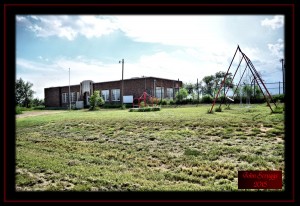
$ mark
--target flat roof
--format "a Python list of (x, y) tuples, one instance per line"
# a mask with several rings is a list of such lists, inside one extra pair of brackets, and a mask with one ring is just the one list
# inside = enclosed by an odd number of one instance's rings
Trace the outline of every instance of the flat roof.
[[(128, 79), (124, 79), (124, 81), (136, 80), (141, 79), (158, 79), (172, 81), (177, 81), (179, 80), (175, 80), (163, 78), (157, 77), (147, 76), (143, 76), (141, 77), (133, 77)], [(89, 81), (91, 81), (94, 83), (92, 84), (97, 84), (101, 83), (101, 84), (105, 83), (116, 82), (122, 81), (121, 79), (119, 80), (108, 81), (102, 82), (94, 82), (92, 80), (88, 80)], [(59, 86), (47, 87), (43, 89), (54, 88), (65, 87), (69, 87), (69, 85), (64, 85), (66, 86)], [(80, 86), (80, 84), (75, 84), (77, 85), (70, 85), (70, 87), (75, 86)], [(86, 80), (84, 80), (82, 81), (88, 81)], [(180, 79), (179, 82), (181, 82)]]

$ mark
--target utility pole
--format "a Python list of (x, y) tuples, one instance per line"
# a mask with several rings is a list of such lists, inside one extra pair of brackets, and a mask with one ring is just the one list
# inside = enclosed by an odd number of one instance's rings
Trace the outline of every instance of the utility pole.
[(118, 62), (121, 63), (122, 63), (122, 79), (121, 94), (121, 105), (123, 105), (123, 94), (124, 82), (123, 78), (124, 70), (124, 59), (121, 59), (123, 60)]
[(285, 94), (285, 70), (284, 59), (280, 59), (281, 64), (282, 62), (282, 66), (283, 80), (283, 94)]
[(69, 69), (69, 110), (71, 110), (71, 102), (70, 89), (70, 67)]

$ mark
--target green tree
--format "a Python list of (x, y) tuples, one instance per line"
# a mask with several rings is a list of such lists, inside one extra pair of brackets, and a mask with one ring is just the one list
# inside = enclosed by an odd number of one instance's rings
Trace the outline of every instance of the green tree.
[(42, 99), (34, 98), (33, 100), (32, 98), (31, 105), (32, 106), (34, 107), (39, 106), (43, 106), (44, 104), (44, 100)]
[[(202, 80), (202, 82), (205, 84), (201, 87), (202, 91), (202, 94), (205, 95), (209, 94), (207, 95), (215, 96), (221, 86), (223, 81), (226, 74), (226, 72), (221, 71), (217, 72), (216, 71), (215, 75), (205, 76)], [(222, 88), (226, 87), (225, 90), (227, 87), (232, 88), (233, 88), (234, 85), (231, 82), (232, 78), (232, 74), (230, 73), (228, 73), (225, 80), (225, 83)]]
[(245, 97), (250, 97), (252, 94), (253, 90), (251, 86), (249, 85), (244, 85), (242, 89), (242, 92)]
[(191, 83), (187, 83), (182, 86), (187, 90), (188, 94), (193, 94), (195, 87), (195, 85)]
[(98, 91), (94, 91), (93, 96), (92, 94), (89, 100), (90, 106), (90, 110), (94, 110), (103, 105), (104, 103), (104, 101), (102, 97), (100, 97), (100, 91), (96, 90)]
[(180, 88), (179, 92), (176, 93), (176, 98), (178, 101), (182, 101), (184, 99), (188, 96), (188, 92), (187, 89), (183, 88)]
[[(197, 88), (197, 84), (189, 83), (187, 83), (182, 86), (187, 90), (189, 95), (193, 100), (197, 98), (198, 94)], [(199, 86), (198, 90), (200, 88)]]
[(203, 95), (209, 94), (209, 95), (213, 96), (213, 86), (215, 82), (214, 83), (215, 77), (212, 75), (208, 76), (205, 76), (202, 80), (202, 81), (204, 84), (202, 88), (202, 91)]
[(16, 103), (17, 105), (29, 108), (30, 106), (30, 102), (32, 101), (34, 92), (31, 88), (32, 88), (33, 84), (29, 82), (24, 82), (21, 78), (16, 80), (15, 89)]

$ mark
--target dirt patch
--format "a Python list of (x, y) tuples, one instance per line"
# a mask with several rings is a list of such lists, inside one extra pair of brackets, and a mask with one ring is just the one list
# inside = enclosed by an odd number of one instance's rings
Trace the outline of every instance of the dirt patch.
[(46, 115), (60, 113), (65, 112), (67, 111), (55, 111), (49, 110), (51, 111), (23, 111), (23, 113), (21, 114), (16, 115), (16, 118), (22, 118), (36, 116)]

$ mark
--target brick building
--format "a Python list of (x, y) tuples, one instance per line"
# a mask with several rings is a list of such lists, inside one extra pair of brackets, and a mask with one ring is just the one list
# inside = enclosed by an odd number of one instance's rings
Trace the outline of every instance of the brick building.
[[(132, 103), (133, 99), (141, 96), (144, 91), (153, 96), (160, 99), (173, 99), (177, 90), (182, 86), (182, 81), (174, 80), (152, 77), (142, 77), (138, 78), (124, 79), (123, 82), (123, 103)], [(102, 82), (95, 83), (90, 80), (86, 80), (77, 85), (70, 85), (70, 90), (71, 104), (76, 106), (77, 108), (81, 108), (89, 105), (89, 98), (95, 90), (100, 90), (100, 94), (103, 98), (106, 103), (117, 104), (121, 104), (122, 82), (121, 80), (116, 81)], [(44, 88), (45, 100), (45, 106), (49, 108), (50, 107), (69, 107), (69, 85), (65, 86)]]

